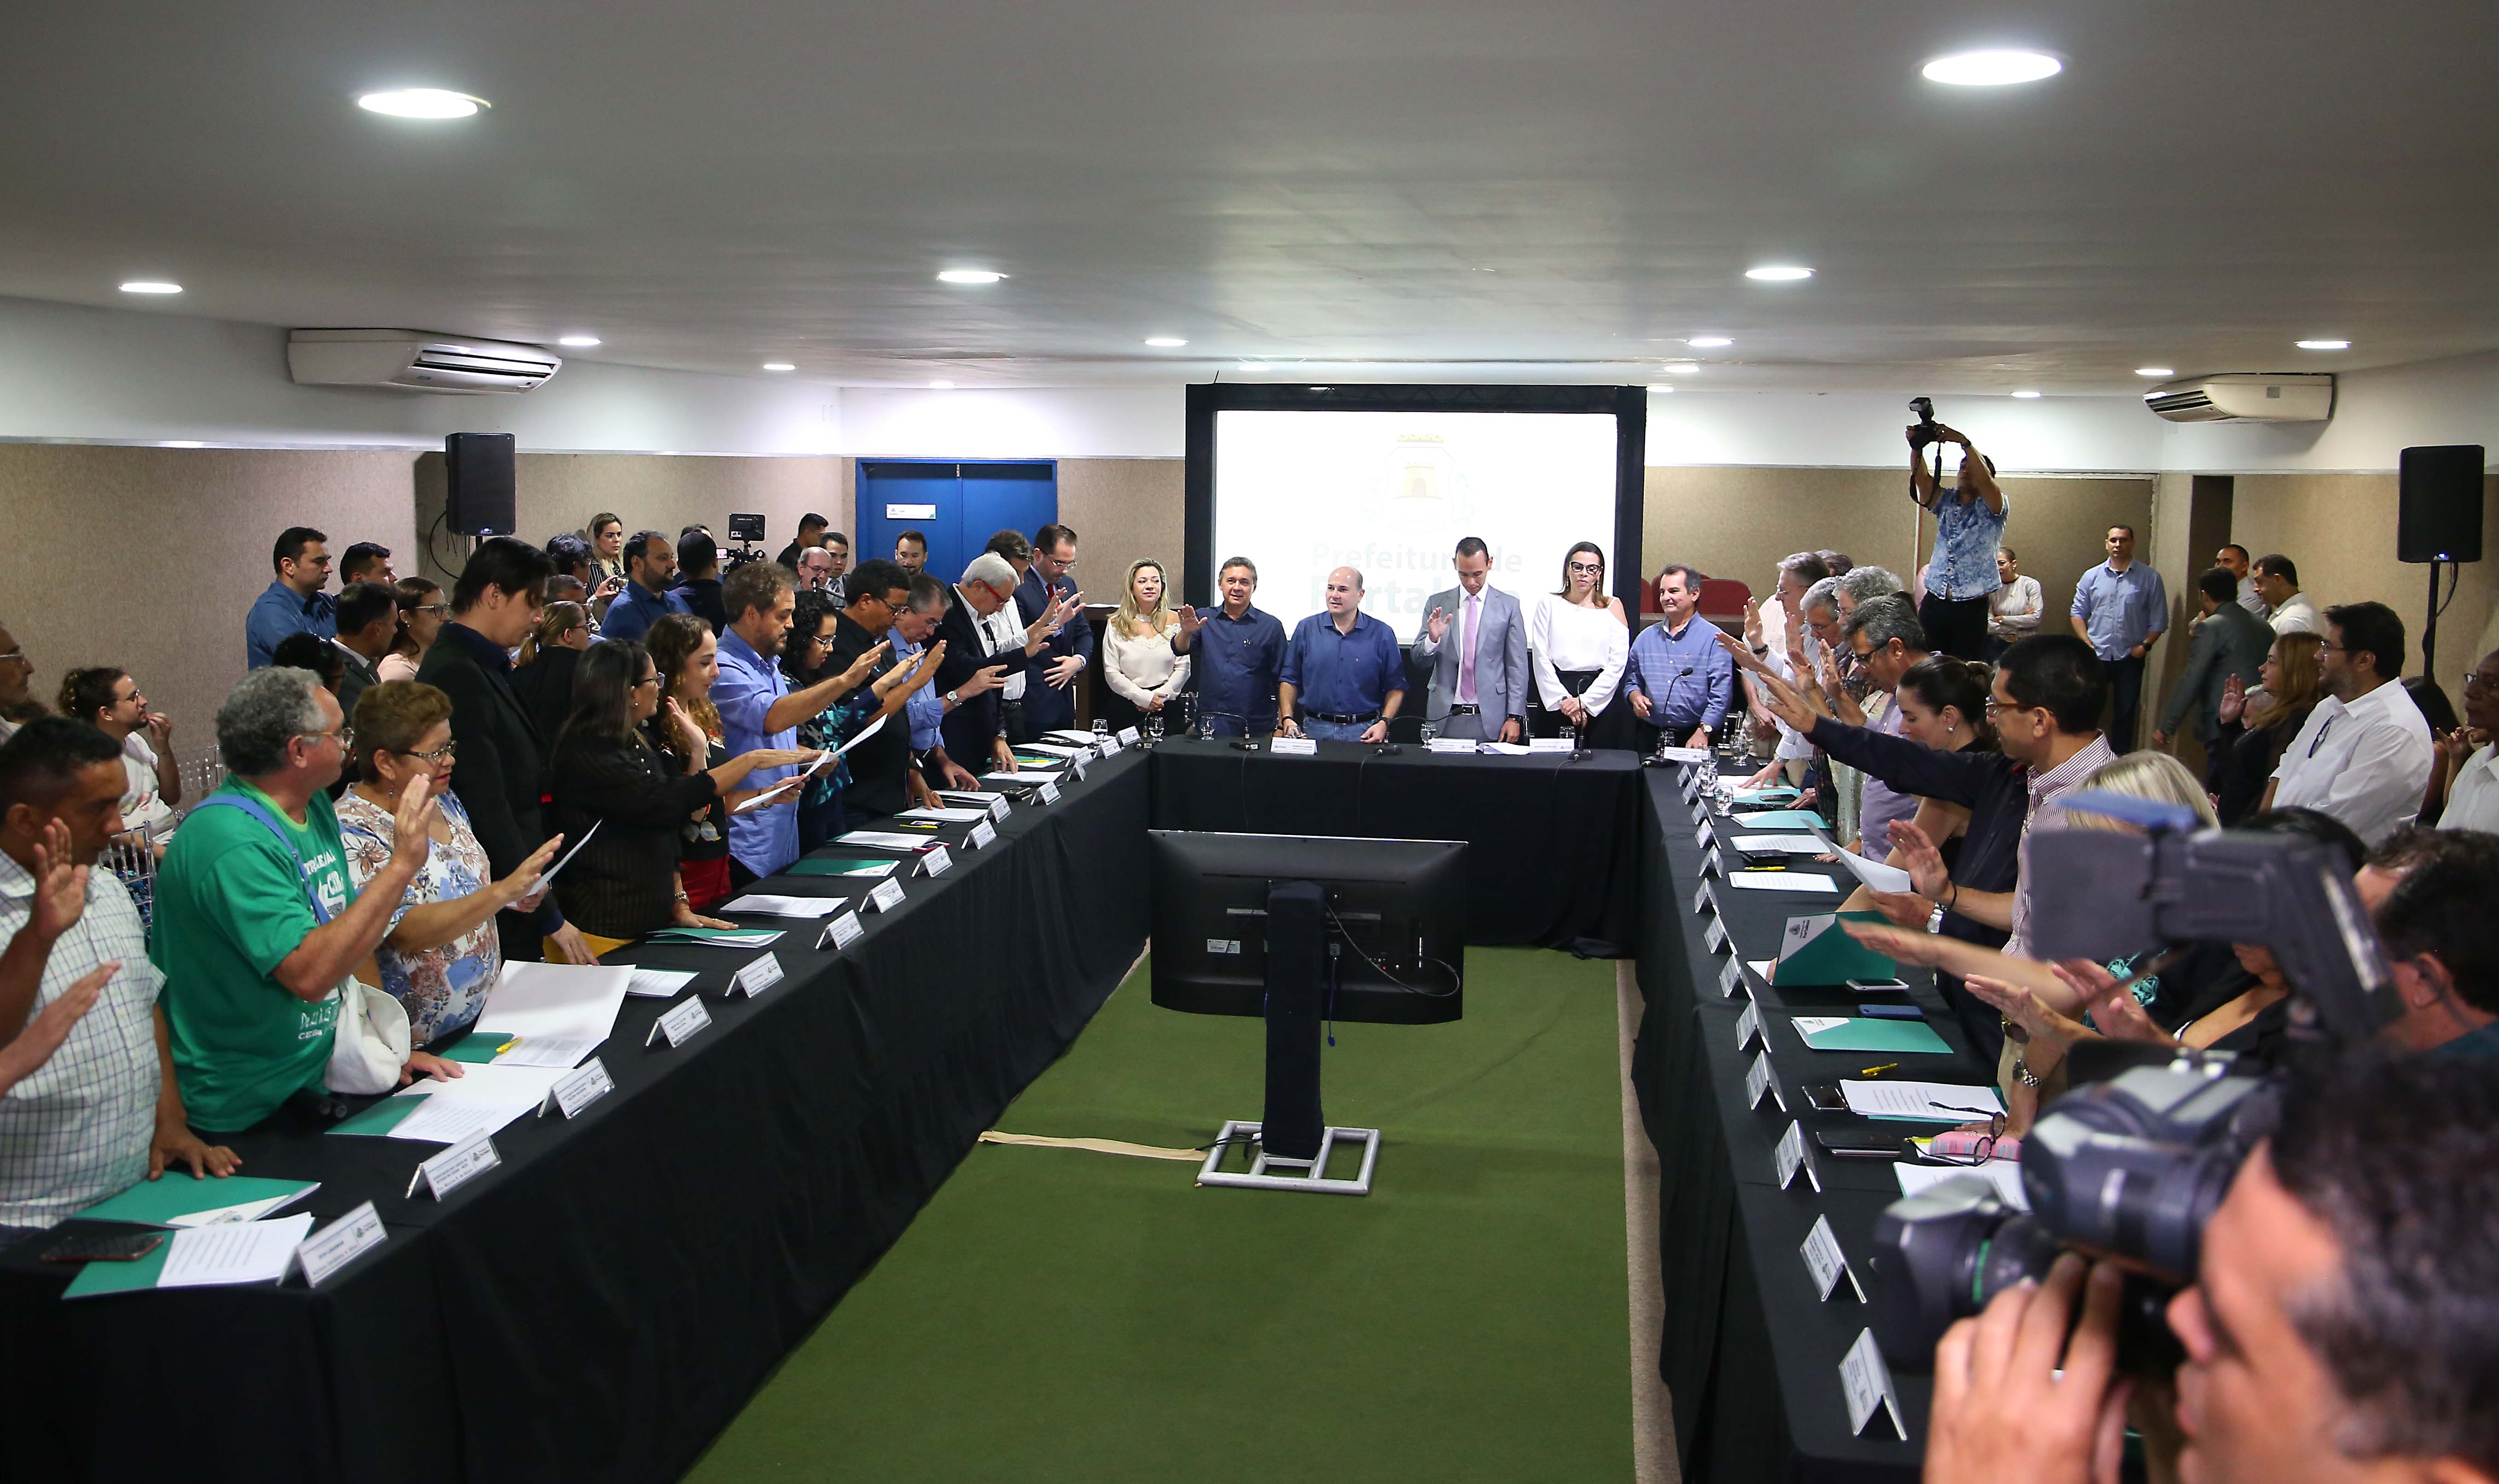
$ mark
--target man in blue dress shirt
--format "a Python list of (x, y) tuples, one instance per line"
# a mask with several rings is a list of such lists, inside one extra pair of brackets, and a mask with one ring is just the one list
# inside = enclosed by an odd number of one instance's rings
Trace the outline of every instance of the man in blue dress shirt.
[(1276, 730), (1277, 695), (1287, 641), (1281, 622), (1251, 605), (1257, 583), (1256, 567), (1245, 557), (1226, 560), (1217, 576), (1222, 604), (1211, 610), (1185, 604), (1177, 609), (1178, 631), (1173, 641), (1175, 651), (1195, 656), (1193, 679), (1198, 698), (1198, 714), (1215, 737), (1263, 736)]
[(1723, 724), (1734, 690), (1734, 665), (1714, 625), (1696, 618), (1703, 576), (1687, 565), (1671, 564), (1662, 569), (1656, 586), (1664, 620), (1640, 632), (1632, 642), (1621, 684), (1639, 723), (1640, 752), (1653, 751), (1664, 737), (1669, 746), (1707, 748)]
[(1389, 626), (1359, 611), (1365, 586), (1359, 570), (1340, 566), (1327, 574), (1324, 612), (1309, 616), (1297, 626), (1285, 649), (1278, 692), (1280, 728), (1285, 735), (1381, 743), (1405, 696), (1404, 653)]
[(331, 575), (332, 565), (323, 532), (299, 526), (282, 532), (273, 547), (274, 581), (255, 600), (246, 616), (247, 671), (270, 666), (276, 644), (294, 633), (308, 632), (335, 640), (337, 633), (334, 600), (324, 592)]
[[(824, 710), (852, 688), (841, 674), (794, 693), (777, 663), (795, 614), (795, 578), (777, 563), (756, 561), (742, 565), (724, 585), (722, 601), (730, 619), (718, 641), (718, 675), (709, 694), (723, 723), (723, 744), (731, 758), (754, 750), (790, 750), (790, 761), (752, 769), (741, 788), (764, 789), (800, 775), (819, 754), (796, 750), (796, 725)], [(785, 868), (801, 855), (797, 818), (799, 790), (792, 789), (774, 796), (772, 802), (730, 816), (731, 884), (740, 887)]]
[(600, 624), (601, 638), (644, 641), (653, 623), (667, 613), (691, 611), (682, 596), (672, 590), (678, 567), (675, 543), (659, 531), (644, 531), (636, 533), (623, 548), (629, 578), (625, 591), (613, 600)]
[[(1022, 700), (1024, 726), (1032, 735), (1076, 726), (1075, 688), (1090, 661), (1095, 643), (1091, 627), (1081, 615), (1053, 633), (1029, 663)], [(1069, 527), (1054, 523), (1043, 527), (1033, 537), (1031, 563), (1015, 593), (1016, 608), (1025, 626), (1042, 617), (1053, 601), (1081, 597), (1071, 574), (1077, 556), (1077, 533)]]
[(2109, 736), (2111, 746), (2121, 754), (2135, 749), (2146, 654), (2166, 629), (2167, 609), (2164, 585), (2155, 568), (2134, 561), (2135, 533), (2129, 525), (2108, 527), (2105, 541), (2108, 560), (2086, 572), (2078, 583), (2070, 614), (2074, 632), (2092, 646), (2111, 686), (2114, 717)]

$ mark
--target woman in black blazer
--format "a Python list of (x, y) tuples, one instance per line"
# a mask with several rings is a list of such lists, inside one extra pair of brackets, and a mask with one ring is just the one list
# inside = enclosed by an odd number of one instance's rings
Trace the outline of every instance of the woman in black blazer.
[(581, 654), (592, 642), (588, 609), (570, 600), (548, 603), (529, 638), (525, 639), (515, 660), (510, 685), (540, 734), (542, 761), (550, 758), (554, 739), (568, 713), (576, 667)]

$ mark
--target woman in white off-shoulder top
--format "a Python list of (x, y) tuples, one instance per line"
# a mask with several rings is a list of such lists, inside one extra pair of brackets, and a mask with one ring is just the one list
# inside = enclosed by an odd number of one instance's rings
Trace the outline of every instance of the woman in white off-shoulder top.
[(1178, 723), (1169, 701), (1185, 691), (1190, 667), (1189, 657), (1176, 652), (1171, 641), (1178, 629), (1177, 617), (1165, 602), (1165, 576), (1159, 565), (1148, 559), (1132, 563), (1120, 604), (1105, 628), (1102, 674), (1110, 694), (1104, 698), (1103, 714), (1114, 731), (1136, 726), (1150, 713), (1166, 712), (1168, 724)]
[(1606, 595), (1606, 559), (1600, 547), (1585, 541), (1574, 545), (1566, 557), (1562, 591), (1541, 597), (1529, 624), (1529, 641), (1540, 704), (1530, 711), (1531, 733), (1541, 737), (1560, 737), (1566, 725), (1578, 726), (1584, 747), (1629, 748), (1635, 746), (1631, 708), (1619, 698), (1619, 685), (1629, 653), (1629, 628), (1620, 600)]

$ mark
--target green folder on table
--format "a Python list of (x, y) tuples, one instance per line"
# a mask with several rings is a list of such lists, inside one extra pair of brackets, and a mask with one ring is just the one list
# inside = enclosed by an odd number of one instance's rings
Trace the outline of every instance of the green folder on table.
[(1793, 787), (1781, 785), (1735, 790), (1728, 797), (1736, 807), (1745, 807), (1789, 802), (1801, 797), (1801, 791)]
[(646, 941), (656, 943), (674, 943), (735, 948), (766, 948), (783, 934), (777, 929), (668, 927), (647, 934)]
[(64, 1301), (106, 1294), (156, 1288), (164, 1267), (171, 1254), (172, 1241), (169, 1237), (149, 1252), (133, 1261), (93, 1261), (85, 1263), (61, 1295)]
[[(401, 1122), (420, 1110), (425, 1105), (425, 1097), (393, 1095), (383, 1098), (373, 1106), (332, 1126), (326, 1132), (333, 1135), (385, 1137)], [(491, 1038), (492, 1044), (500, 1045), (502, 1037)]]
[(193, 1179), (184, 1166), (168, 1170), (161, 1179), (143, 1182), (76, 1212), (77, 1218), (170, 1226), (177, 1218), (246, 1203), (296, 1197), (316, 1188), (319, 1182), (235, 1175), (222, 1178)]
[(1879, 913), (1848, 912), (1787, 918), (1771, 983), (1782, 987), (1841, 985), (1850, 981), (1887, 981), (1899, 978), (1897, 961), (1871, 950), (1848, 935), (1840, 924), (1849, 920), (1888, 926)]
[(841, 857), (806, 857), (785, 868), (783, 874), (795, 876), (831, 877), (868, 877), (883, 878), (892, 874), (900, 862), (890, 858)]
[(1824, 823), (1819, 815), (1807, 810), (1773, 810), (1758, 812), (1745, 812), (1740, 810), (1734, 811), (1735, 823), (1746, 829), (1806, 829), (1819, 826)]
[(1820, 1051), (1849, 1051), (1921, 1053), (1949, 1053), (1951, 1047), (1924, 1021), (1864, 1016), (1837, 1017), (1791, 1016), (1792, 1021), (1807, 1048)]
[(437, 1053), (445, 1059), (471, 1064), (485, 1064), (495, 1061), (503, 1048), (517, 1039), (505, 1033), (472, 1033), (463, 1038), (448, 1049)]

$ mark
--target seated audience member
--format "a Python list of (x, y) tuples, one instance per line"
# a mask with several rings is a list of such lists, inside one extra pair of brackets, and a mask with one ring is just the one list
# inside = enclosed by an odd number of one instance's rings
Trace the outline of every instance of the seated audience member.
[(621, 593), (628, 574), (624, 558), (625, 529), (620, 517), (613, 512), (603, 511), (595, 515), (582, 532), (588, 539), (595, 567), (595, 592), (613, 590), (609, 597), (597, 599), (600, 604), (610, 600), (614, 593)]
[(43, 705), (32, 697), (30, 686), (34, 668), (21, 646), (5, 627), (0, 627), (0, 741), (5, 741), (22, 722), (44, 714)]
[(2436, 737), (2436, 760), (2419, 818), (2450, 830), (2499, 831), (2499, 756), (2492, 739), (2499, 736), (2499, 650), (2483, 656), (2475, 669), (2463, 677), (2461, 694), (2464, 708), (2463, 725)]
[(55, 1051), (21, 1074), (0, 1102), (0, 1227), (47, 1226), (179, 1162), (193, 1174), (228, 1175), (239, 1162), (229, 1149), (205, 1144), (191, 1133), (166, 1050), (157, 1005), (161, 977), (148, 957), (145, 930), (120, 880), (92, 866), (107, 843), (123, 829), (116, 806), (125, 787), (124, 755), (113, 740), (81, 721), (40, 717), (0, 745), (0, 1046), (33, 1053), (77, 1011), (39, 1021), (63, 1001), (91, 996), (95, 1007), (70, 1023)]
[(1183, 604), (1176, 610), (1177, 629), (1171, 641), (1176, 652), (1192, 656), (1197, 677), (1200, 715), (1212, 722), (1213, 735), (1224, 737), (1264, 736), (1276, 730), (1278, 690), (1288, 639), (1279, 619), (1252, 606), (1258, 572), (1249, 558), (1235, 557), (1226, 561), (1217, 574), (1221, 604), (1212, 609)]
[(2499, 901), (2499, 837), (2482, 831), (2414, 828), (2399, 831), (2374, 853), (2354, 880), (2355, 890), (2372, 914), (2402, 1013), (2380, 1033), (2386, 1042), (2407, 1050), (2452, 1057), (2499, 1058), (2499, 927), (2492, 922), (2491, 904)]
[[(1980, 662), (1932, 656), (1910, 666), (1896, 688), (1895, 704), (1900, 713), (1897, 735), (1938, 751), (1995, 750), (1995, 734), (1984, 714), (1991, 667)], [(2002, 945), (2006, 933), (1940, 909), (1942, 902), (1911, 890), (1894, 893), (1860, 886), (1841, 910), (1876, 910), (1900, 927), (1932, 931), (1990, 949)], [(1972, 889), (2009, 890), (2013, 885), (2012, 858), (2007, 853), (2000, 876), (1974, 880), (1960, 859), (1972, 814), (1966, 806), (1933, 798), (1920, 798), (1911, 821), (1917, 835), (1936, 849), (1948, 884), (1956, 883)], [(1904, 868), (1907, 853), (1889, 830), (1883, 841), (1886, 863)], [(1951, 977), (1942, 988), (1948, 1004), (1961, 1004), (1959, 979)]]
[(350, 582), (342, 591), (335, 607), (338, 634), (334, 642), (341, 652), (342, 670), (338, 692), (341, 706), (350, 713), (365, 690), (379, 681), (378, 665), (390, 655), (399, 633), (399, 609), (395, 589), (388, 584)]
[(2414, 820), (2424, 794), (2436, 753), (2425, 721), (2399, 682), (2405, 632), (2401, 619), (2383, 603), (2363, 602), (2331, 606), (2325, 612), (2325, 639), (2320, 651), (2320, 678), (2326, 694), (2284, 753), (2266, 795), (2266, 808), (2313, 807), (2338, 819), (2373, 845)]
[(345, 658), (333, 640), (323, 636), (307, 633), (287, 635), (274, 650), (273, 663), (310, 671), (335, 697), (344, 681)]
[(182, 794), (179, 767), (171, 748), (171, 719), (148, 710), (148, 701), (126, 672), (109, 665), (72, 670), (64, 677), (58, 700), (61, 717), (90, 724), (117, 744), (122, 753), (126, 786), (117, 806), (125, 830), (154, 831), (170, 824)]
[[(452, 612), (416, 678), (444, 692), (452, 705), (452, 730), (461, 758), (451, 782), (494, 870), (508, 876), (549, 839), (542, 807), (544, 743), (512, 687), (509, 653), (520, 645), (539, 617), (549, 560), (543, 551), (515, 537), (487, 537), (469, 558), (452, 595)], [(530, 962), (557, 952), (563, 961), (581, 965), (597, 961), (551, 897), (541, 894), (534, 910), (506, 910), (497, 918), (503, 958)]]
[(716, 637), (726, 628), (727, 620), (723, 607), (719, 548), (711, 532), (697, 527), (679, 538), (677, 546), (678, 580), (673, 594), (684, 602), (687, 611), (697, 614), (713, 627)]
[(802, 549), (798, 554), (795, 569), (800, 592), (819, 592), (830, 596), (835, 583), (832, 554), (821, 546)]
[[(1530, 709), (1530, 729), (1537, 737), (1559, 737), (1566, 726), (1575, 729), (1583, 747), (1630, 748), (1637, 742), (1631, 704), (1613, 705), (1628, 658), (1630, 635), (1620, 600), (1606, 594), (1606, 560), (1598, 545), (1583, 541), (1574, 544), (1566, 555), (1562, 588), (1534, 603), (1529, 620), (1529, 643), (1539, 703)], [(1308, 621), (1294, 632), (1298, 642)]]
[(621, 593), (613, 599), (601, 617), (600, 630), (603, 638), (641, 640), (659, 619), (669, 613), (690, 611), (683, 597), (673, 590), (678, 566), (676, 546), (662, 532), (646, 530), (636, 532), (623, 547), (628, 579)]
[[(568, 919), (583, 927), (596, 951), (603, 953), (666, 925), (728, 926), (698, 913), (680, 876), (679, 851), (683, 825), (718, 802), (743, 800), (759, 790), (730, 791), (760, 767), (780, 767), (814, 756), (793, 748), (746, 751), (707, 767), (689, 766), (685, 758), (709, 756), (712, 745), (700, 723), (673, 699), (662, 714), (660, 672), (642, 644), (609, 639), (583, 655), (573, 704), (556, 743), (553, 781), (556, 820), (567, 835), (583, 839), (595, 823), (600, 828), (555, 882)], [(674, 732), (674, 746), (663, 752), (649, 734), (661, 726)], [(679, 628), (700, 623), (689, 615), (662, 621)]]
[[(850, 599), (834, 618), (834, 639), (827, 662), (846, 668), (892, 641), (893, 654), (900, 656), (906, 631), (917, 643), (925, 642), (943, 610), (942, 602), (930, 608), (926, 620), (915, 619), (914, 578), (891, 561), (872, 559), (862, 563), (849, 578)], [(863, 741), (843, 758), (853, 781), (844, 795), (845, 816), (855, 819), (894, 815), (920, 802), (913, 788), (914, 758), (933, 745), (914, 738), (925, 720), (925, 702), (907, 729), (889, 726)], [(931, 693), (940, 716), (951, 703)]]
[(397, 631), (388, 654), (376, 662), (374, 669), (377, 682), (415, 680), (419, 666), (450, 612), (449, 604), (438, 585), (425, 578), (403, 579), (394, 590), (398, 610)]
[(1070, 619), (1049, 636), (1028, 666), (1030, 682), (1024, 696), (1024, 724), (1035, 737), (1053, 729), (1070, 729), (1076, 726), (1077, 684), (1092, 661), (1095, 642), (1091, 625), (1082, 616), (1082, 596), (1071, 574), (1077, 559), (1078, 534), (1073, 528), (1055, 523), (1043, 526), (1033, 536), (1031, 565), (1023, 573), (1014, 598), (1019, 621), (1027, 625), (1041, 616), (1055, 600), (1068, 605)]
[[(596, 613), (624, 589), (624, 575), (601, 561), (591, 542), (578, 533), (567, 532), (550, 538), (545, 547), (555, 566), (555, 576), (581, 584), (583, 595), (556, 594), (592, 609), (596, 628)], [(614, 540), (621, 551), (622, 539), (620, 527)], [(609, 517), (610, 526), (617, 524)]]
[(588, 589), (580, 579), (560, 573), (549, 577), (546, 593), (548, 603), (565, 602), (587, 609)]
[[(275, 666), (249, 675), (232, 691), (216, 715), (216, 741), (229, 771), (226, 781), (187, 816), (165, 858), (157, 883), (150, 956), (162, 974), (173, 1061), (195, 1127), (240, 1132), (260, 1123), (298, 1094), (319, 1094), (333, 1044), (341, 983), (379, 947), (411, 882), (427, 860), (435, 804), (427, 788), (411, 787), (395, 808), (393, 854), (359, 892), (352, 887), (337, 817), (326, 791), (342, 768), (349, 737), (335, 698), (300, 668)], [(459, 1075), (419, 1051), (404, 1075)]]
[(578, 660), (594, 639), (587, 607), (576, 601), (550, 600), (515, 658), (510, 686), (538, 733), (543, 758), (550, 756), (554, 738), (569, 712), (572, 687)]
[(1102, 677), (1109, 693), (1104, 698), (1103, 718), (1116, 732), (1142, 725), (1149, 716), (1164, 715), (1168, 726), (1173, 715), (1166, 709), (1187, 690), (1190, 658), (1175, 649), (1179, 621), (1165, 601), (1165, 578), (1161, 565), (1150, 559), (1131, 564), (1121, 601), (1104, 629)]
[[(724, 743), (732, 756), (759, 751), (792, 754), (791, 761), (763, 765), (753, 783), (765, 792), (792, 776), (816, 754), (796, 747), (796, 725), (832, 705), (856, 686), (848, 669), (823, 682), (794, 692), (776, 663), (788, 641), (795, 606), (791, 572), (776, 563), (758, 562), (740, 566), (724, 587), (723, 605), (729, 621), (716, 645), (718, 674), (711, 687), (711, 700), (722, 721)], [(795, 789), (729, 817), (730, 881), (735, 887), (782, 870), (800, 856)], [(880, 650), (857, 664), (861, 674), (872, 669), (886, 658)]]
[(1735, 668), (1718, 640), (1719, 629), (1696, 616), (1703, 575), (1685, 564), (1670, 564), (1662, 569), (1655, 585), (1663, 619), (1640, 632), (1630, 644), (1621, 687), (1639, 723), (1635, 734), (1640, 752), (1651, 752), (1661, 745), (1707, 748), (1718, 734), (1733, 697)]
[(400, 1002), (409, 1017), (413, 1045), (422, 1047), (463, 1032), (474, 1021), (501, 976), (503, 961), (495, 922), (498, 912), (536, 904), (537, 877), (554, 856), (557, 841), (543, 843), (503, 880), (492, 880), (488, 859), (457, 796), (448, 791), (455, 761), (450, 701), (438, 689), (415, 681), (374, 686), (360, 702), (350, 725), (358, 779), (336, 805), (339, 824), (352, 878), (360, 891), (369, 890), (395, 857), (398, 803), (413, 786), (429, 791), (437, 806), (428, 823), (429, 852), (406, 887), (376, 954), (380, 986)]
[(1920, 444), (1912, 441), (1909, 454), (1913, 499), (1936, 518), (1936, 530), (1917, 606), (1920, 625), (1942, 654), (1968, 660), (1981, 659), (1991, 616), (1990, 600), (2003, 584), (1996, 557), (2008, 513), (2007, 497), (1996, 479), (1994, 462), (1979, 452), (1966, 436), (1947, 427), (1939, 429), (1945, 440), (1960, 445), (1961, 454), (1954, 486), (1945, 487), (1927, 464)]
[[(1005, 732), (1000, 694), (1008, 677), (1022, 670), (1055, 629), (1074, 615), (1074, 605), (1056, 600), (1025, 629), (1023, 645), (999, 645), (987, 627), (987, 619), (1012, 603), (1020, 578), (1007, 559), (986, 551), (966, 566), (937, 631), (949, 647), (935, 679), (949, 708), (940, 728), (949, 758), (976, 772), (1018, 768)], [(983, 677), (994, 673), (994, 682), (983, 684)]]
[[(795, 744), (801, 751), (840, 748), (870, 725), (903, 708), (904, 697), (893, 694), (913, 679), (910, 670), (890, 666), (878, 672), (885, 657), (873, 650), (858, 655), (847, 664), (836, 664), (830, 657), (836, 637), (837, 614), (822, 591), (795, 594), (792, 625), (779, 661), (793, 691), (802, 694), (837, 678), (842, 684), (831, 689), (832, 700), (797, 723)], [(812, 851), (847, 829), (843, 797), (852, 781), (845, 756), (810, 775), (797, 801), (801, 852)], [(907, 730), (908, 721), (892, 724)]]
[(2260, 808), (2273, 772), (2324, 694), (2320, 663), (2320, 635), (2299, 632), (2276, 636), (2258, 672), (2259, 688), (2251, 691), (2233, 678), (2226, 679), (2218, 706), (2217, 771), (2211, 782), (2218, 816), (2225, 827)]
[(817, 512), (808, 511), (799, 518), (796, 537), (782, 551), (777, 559), (782, 565), (791, 569), (795, 579), (801, 576), (800, 565), (803, 553), (810, 550), (820, 550), (829, 521)]
[[(2499, 1476), (2499, 1409), (2490, 1404), (2492, 1356), (2499, 1353), (2499, 1268), (2475, 1243), (2499, 1224), (2499, 1073), (2481, 1061), (2425, 1062), (2363, 1052), (2297, 1069), (2280, 1100), (2281, 1121), (2240, 1165), (2202, 1235), (2195, 1282), (2168, 1302), (2167, 1321), (2186, 1350), (2174, 1380), (2184, 1453), (2153, 1477), (2300, 1484), (2396, 1479), (2484, 1484)], [(2061, 1255), (2044, 1282), (2015, 1284), (1949, 1331), (1935, 1349), (1925, 1484), (1992, 1484), (2117, 1478), (2126, 1390), (2114, 1370), (2124, 1275), (2116, 1263)]]
[(333, 599), (324, 592), (332, 572), (324, 534), (310, 528), (295, 527), (281, 532), (273, 547), (274, 581), (253, 602), (246, 618), (247, 669), (257, 669), (273, 663), (276, 644), (292, 633), (311, 633), (327, 640), (337, 632)]
[(1992, 662), (2012, 643), (2036, 634), (2044, 609), (2044, 594), (2036, 579), (2020, 573), (2017, 553), (2011, 547), (1999, 546), (1996, 557), (2000, 586), (1989, 598), (1988, 646), (1984, 658)]
[(1841, 623), (1852, 617), (1859, 604), (1879, 597), (1905, 594), (1907, 589), (1900, 579), (1887, 568), (1871, 565), (1860, 565), (1833, 574), (1834, 591)]
[(339, 562), (338, 575), (342, 586), (363, 582), (389, 588), (395, 585), (398, 579), (390, 565), (391, 550), (376, 543), (365, 541), (350, 544)]
[(2166, 749), (2191, 712), (2196, 736), (2206, 753), (2208, 789), (2217, 777), (2221, 766), (2221, 714), (2226, 687), (2235, 678), (2243, 688), (2256, 682), (2275, 638), (2270, 628), (2236, 601), (2236, 581), (2226, 569), (2217, 567), (2206, 570), (2198, 580), (2197, 599), (2201, 613), (2194, 625), (2185, 667), (2173, 686), (2151, 740), (2153, 747)]
[(2303, 632), (2322, 634), (2325, 627), (2314, 603), (2300, 590), (2296, 566), (2289, 558), (2276, 553), (2257, 559), (2253, 569), (2256, 596), (2266, 605), (2270, 625), (2277, 635)]

